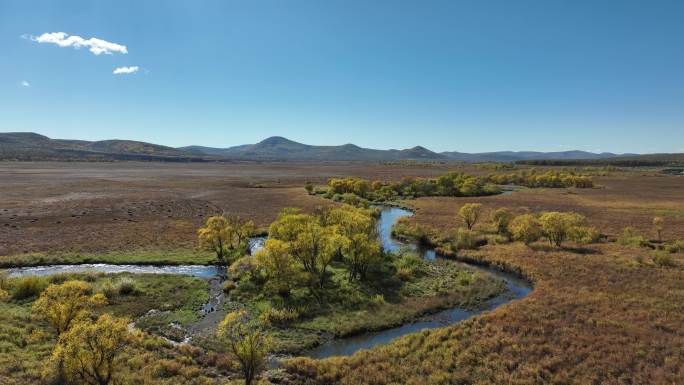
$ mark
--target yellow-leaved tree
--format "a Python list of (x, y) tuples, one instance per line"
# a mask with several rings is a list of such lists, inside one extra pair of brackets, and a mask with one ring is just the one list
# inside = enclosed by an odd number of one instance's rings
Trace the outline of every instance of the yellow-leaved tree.
[(226, 342), (229, 352), (236, 358), (239, 363), (244, 376), (246, 385), (251, 385), (258, 374), (265, 368), (266, 362), (266, 357), (268, 353), (271, 340), (259, 320), (253, 318), (244, 310), (239, 310), (230, 313), (226, 316), (219, 326), (218, 331), (218, 336)]
[(289, 253), (302, 267), (304, 271), (310, 275), (312, 283), (322, 288), (325, 283), (327, 275), (326, 271), (332, 260), (341, 246), (341, 241), (339, 236), (332, 227), (322, 225), (320, 219), (314, 216), (300, 213), (294, 210), (289, 209), (283, 211), (271, 225), (269, 229), (269, 237), (286, 242)]
[(198, 239), (200, 248), (214, 252), (216, 255), (218, 264), (223, 266), (247, 252), (249, 237), (253, 232), (255, 227), (253, 221), (244, 221), (238, 216), (227, 218), (224, 216), (211, 216), (203, 227), (198, 230)]
[(555, 245), (557, 247), (561, 247), (563, 242), (569, 238), (573, 233), (575, 228), (582, 225), (586, 220), (584, 216), (573, 212), (543, 212), (539, 218), (539, 222), (543, 232), (551, 244)]
[(541, 237), (541, 227), (536, 217), (530, 214), (524, 214), (514, 218), (509, 225), (509, 230), (513, 238), (518, 241), (522, 241), (526, 245), (536, 241)]
[(476, 203), (465, 203), (459, 210), (458, 214), (466, 226), (470, 230), (475, 225), (479, 218), (481, 214), (482, 208), (482, 204)]
[(276, 239), (268, 239), (265, 243), (264, 248), (258, 251), (255, 256), (257, 262), (265, 271), (268, 278), (266, 287), (284, 297), (288, 297), (292, 289), (301, 281), (302, 275), (295, 260), (290, 254), (287, 242)]
[(51, 284), (42, 292), (40, 296), (33, 304), (33, 310), (48, 321), (58, 334), (60, 334), (68, 330), (71, 325), (75, 320), (89, 317), (93, 307), (103, 305), (107, 303), (106, 297), (102, 293), (93, 294), (92, 286), (87, 282), (75, 280), (71, 280), (60, 284)]
[(61, 334), (58, 343), (53, 352), (51, 360), (53, 364), (61, 373), (69, 383), (81, 383), (89, 385), (106, 385), (113, 383), (118, 372), (118, 358), (123, 351), (136, 337), (128, 328), (128, 320), (114, 317), (108, 314), (103, 314), (95, 322), (88, 318), (81, 319), (76, 322), (65, 332)]
[(349, 281), (365, 279), (368, 271), (382, 262), (381, 246), (378, 240), (377, 227), (377, 219), (373, 214), (372, 210), (359, 208), (348, 205), (344, 205), (330, 210), (325, 217), (326, 225), (334, 227), (339, 235), (337, 239), (339, 250), (347, 267)]

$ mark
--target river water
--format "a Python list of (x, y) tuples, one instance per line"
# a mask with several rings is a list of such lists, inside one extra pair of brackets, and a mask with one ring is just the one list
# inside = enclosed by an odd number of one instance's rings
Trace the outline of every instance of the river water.
[[(461, 264), (466, 268), (492, 275), (505, 281), (507, 286), (506, 292), (489, 300), (478, 310), (467, 310), (456, 308), (445, 310), (401, 326), (377, 332), (365, 333), (349, 337), (331, 340), (303, 354), (313, 358), (323, 358), (332, 356), (349, 355), (361, 349), (366, 349), (385, 344), (398, 337), (423, 330), (447, 326), (493, 309), (508, 302), (525, 297), (531, 290), (531, 285), (526, 281), (515, 276), (492, 268), (473, 265), (454, 261), (453, 263)], [(57, 265), (14, 268), (8, 269), (9, 277), (33, 275), (42, 276), (61, 273), (90, 272), (117, 273), (126, 272), (144, 274), (175, 274), (188, 275), (206, 279), (220, 275), (219, 269), (214, 266), (192, 265), (166, 266), (140, 265), (84, 264), (78, 265)], [(381, 214), (378, 224), (378, 231), (384, 250), (395, 252), (403, 248), (408, 248), (418, 253), (426, 260), (433, 260), (438, 257), (434, 249), (419, 247), (414, 244), (404, 244), (392, 238), (391, 229), (399, 218), (414, 215), (411, 211), (394, 207), (380, 206)], [(250, 242), (250, 249), (253, 253), (263, 246), (265, 237), (255, 237)]]

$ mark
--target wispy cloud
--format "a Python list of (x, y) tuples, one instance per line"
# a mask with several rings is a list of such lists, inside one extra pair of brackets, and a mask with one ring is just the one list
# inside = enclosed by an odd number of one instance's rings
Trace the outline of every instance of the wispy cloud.
[(129, 66), (127, 67), (120, 67), (116, 68), (113, 70), (113, 74), (132, 74), (138, 72), (139, 68), (138, 66)]
[(29, 36), (30, 40), (40, 43), (48, 43), (55, 44), (61, 47), (71, 47), (75, 48), (88, 47), (89, 51), (96, 55), (117, 53), (128, 54), (127, 46), (111, 42), (94, 37), (86, 39), (76, 35), (70, 35), (64, 32), (53, 32), (51, 33), (44, 33), (39, 36)]
[(24, 80), (23, 80), (20, 82), (21, 86), (26, 87), (30, 87), (31, 85), (28, 81)]

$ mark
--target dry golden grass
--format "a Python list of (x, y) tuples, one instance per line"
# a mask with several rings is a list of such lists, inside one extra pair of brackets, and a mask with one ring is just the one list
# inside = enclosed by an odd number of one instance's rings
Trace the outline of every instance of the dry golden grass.
[[(502, 266), (525, 275), (534, 281), (535, 289), (529, 296), (484, 315), (447, 328), (410, 335), (390, 345), (346, 357), (319, 361), (296, 359), (287, 364), (287, 371), (293, 375), (295, 383), (310, 384), (666, 384), (684, 384), (684, 254), (675, 255), (677, 266), (672, 268), (658, 267), (651, 262), (651, 251), (609, 243), (557, 250), (540, 243), (531, 248), (517, 244), (491, 245), (475, 251), (463, 251), (462, 257)], [(603, 232), (616, 236), (625, 226), (634, 226), (650, 237), (653, 210), (667, 213), (666, 241), (684, 237), (684, 218), (677, 214), (684, 204), (684, 179), (633, 175), (602, 178), (603, 189), (577, 190), (534, 190), (502, 196), (475, 198), (429, 198), (410, 201), (418, 213), (410, 220), (432, 228), (438, 233), (460, 225), (455, 213), (464, 202), (482, 202), (485, 208), (484, 219), (496, 207), (509, 207), (515, 212), (554, 210), (570, 210), (582, 213)]]

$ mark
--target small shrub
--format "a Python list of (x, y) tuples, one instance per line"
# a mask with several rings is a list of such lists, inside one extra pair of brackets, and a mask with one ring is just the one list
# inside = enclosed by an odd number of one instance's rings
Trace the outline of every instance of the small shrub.
[(28, 276), (26, 277), (21, 277), (13, 280), (13, 285), (12, 298), (16, 300), (21, 300), (39, 296), (47, 287), (48, 283), (46, 279), (42, 277), (32, 276)]
[(640, 247), (644, 247), (648, 245), (648, 243), (643, 236), (639, 235), (636, 229), (632, 227), (627, 227), (623, 229), (623, 234), (618, 238), (618, 242), (623, 245), (630, 246)]
[(462, 271), (458, 273), (458, 280), (461, 286), (467, 286), (474, 282), (475, 278), (474, 275), (469, 273), (465, 271)]
[(245, 256), (235, 261), (228, 269), (229, 275), (235, 280), (246, 280), (256, 275), (258, 268), (256, 260), (253, 256)]
[(140, 293), (140, 291), (137, 286), (135, 281), (128, 277), (123, 277), (118, 281), (116, 285), (118, 294), (123, 296), (130, 295), (134, 295)]
[(395, 265), (397, 269), (397, 275), (400, 279), (404, 280), (408, 280), (422, 272), (423, 265), (423, 261), (420, 257), (413, 253), (403, 253), (401, 257), (396, 260)]
[(306, 181), (305, 184), (305, 189), (309, 195), (312, 195), (314, 190), (314, 186), (310, 181)]
[(269, 308), (261, 313), (260, 317), (260, 321), (277, 325), (286, 325), (297, 320), (301, 313), (297, 309), (285, 308), (281, 309)]
[(478, 245), (480, 238), (477, 233), (471, 230), (463, 228), (458, 228), (453, 234), (451, 238), (451, 247), (453, 251), (461, 250), (466, 249), (475, 249)]
[(679, 240), (677, 241), (676, 241), (672, 244), (665, 246), (665, 250), (671, 253), (679, 253), (684, 252), (684, 240)]
[(591, 226), (576, 226), (571, 230), (570, 239), (571, 239), (579, 243), (585, 244), (598, 243), (601, 239), (601, 235), (599, 231), (595, 227)]
[(505, 235), (509, 234), (508, 227), (510, 223), (513, 219), (513, 215), (508, 209), (504, 208), (499, 208), (492, 213), (492, 223), (496, 229), (497, 233), (500, 235)]
[(237, 285), (232, 281), (227, 281), (223, 283), (223, 289), (224, 293), (228, 294), (229, 293), (237, 287)]
[(377, 295), (372, 296), (370, 300), (370, 305), (373, 307), (379, 307), (385, 304), (386, 304), (386, 302), (384, 296), (381, 294), (375, 294)]
[(672, 256), (667, 253), (661, 252), (655, 252), (652, 256), (653, 261), (656, 266), (663, 267), (675, 267), (677, 264), (675, 260)]

